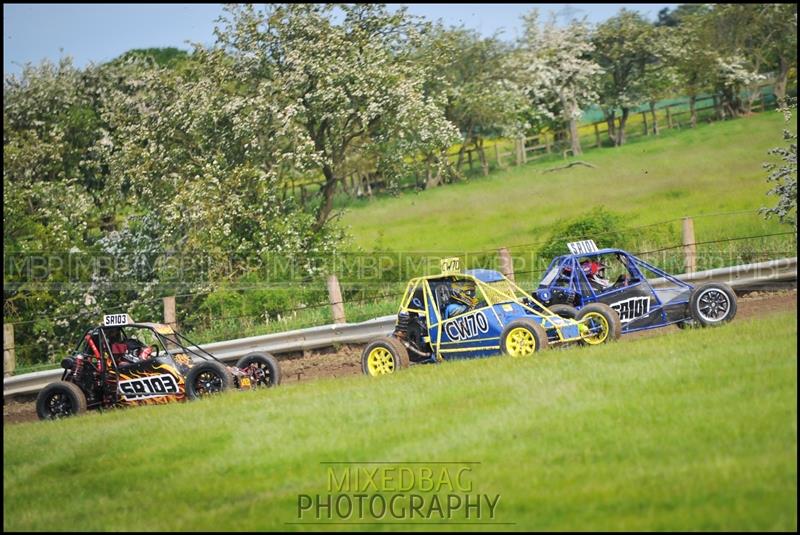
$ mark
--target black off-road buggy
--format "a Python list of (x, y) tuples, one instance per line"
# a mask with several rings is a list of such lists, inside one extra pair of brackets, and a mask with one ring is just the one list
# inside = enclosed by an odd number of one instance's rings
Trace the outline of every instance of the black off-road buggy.
[(87, 330), (72, 356), (63, 359), (61, 365), (64, 369), (61, 380), (48, 385), (38, 395), (36, 406), (39, 419), (54, 419), (76, 414), (90, 409), (172, 403), (223, 391), (230, 388), (249, 389), (277, 386), (281, 379), (280, 368), (275, 358), (267, 353), (250, 353), (239, 359), (235, 366), (226, 366), (215, 357), (177, 332), (169, 325), (153, 323), (133, 323), (127, 314), (106, 315), (103, 325)]

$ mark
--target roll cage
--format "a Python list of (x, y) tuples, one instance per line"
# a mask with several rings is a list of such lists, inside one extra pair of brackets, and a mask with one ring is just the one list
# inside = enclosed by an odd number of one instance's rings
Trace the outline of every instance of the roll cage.
[[(181, 354), (188, 356), (190, 360), (185, 363), (190, 364), (194, 359), (220, 361), (213, 355), (181, 334), (175, 331), (170, 325), (153, 323), (131, 323), (112, 327), (103, 325), (87, 330), (76, 348), (76, 352), (98, 359), (97, 371), (103, 375), (103, 381), (107, 372), (107, 363), (110, 363), (116, 375), (119, 375), (119, 369), (120, 363), (112, 350), (112, 345), (108, 335), (109, 331), (113, 329), (121, 329), (124, 335), (126, 329), (130, 331), (140, 329), (150, 332), (159, 346), (159, 355), (169, 355), (172, 359)], [(126, 336), (127, 340), (132, 337)]]

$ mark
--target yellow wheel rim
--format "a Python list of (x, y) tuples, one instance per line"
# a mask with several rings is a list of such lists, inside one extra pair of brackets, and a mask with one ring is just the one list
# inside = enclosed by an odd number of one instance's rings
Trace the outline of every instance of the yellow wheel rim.
[(522, 327), (518, 327), (511, 330), (506, 337), (505, 342), (505, 348), (507, 353), (513, 357), (521, 357), (530, 355), (534, 353), (536, 349), (536, 341), (533, 333), (526, 328)]
[(380, 347), (376, 347), (368, 354), (367, 361), (368, 370), (370, 375), (374, 376), (394, 373), (395, 367), (394, 358), (387, 348)]
[(607, 320), (602, 314), (595, 312), (590, 312), (584, 316), (583, 321), (590, 325), (591, 330), (594, 334), (584, 337), (585, 342), (591, 345), (597, 345), (605, 342), (609, 334), (609, 325)]

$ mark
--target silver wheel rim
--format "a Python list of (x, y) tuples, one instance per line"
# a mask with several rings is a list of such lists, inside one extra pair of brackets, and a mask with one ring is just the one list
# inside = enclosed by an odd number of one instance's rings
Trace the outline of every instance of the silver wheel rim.
[(708, 322), (717, 322), (722, 321), (727, 316), (731, 306), (730, 299), (724, 291), (715, 288), (711, 288), (700, 293), (697, 300), (697, 307), (698, 313), (702, 319)]

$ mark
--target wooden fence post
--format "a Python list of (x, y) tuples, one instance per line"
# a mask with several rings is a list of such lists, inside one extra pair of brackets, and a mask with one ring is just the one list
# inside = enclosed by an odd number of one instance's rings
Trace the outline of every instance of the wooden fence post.
[(672, 129), (673, 127), (672, 118), (670, 108), (670, 106), (667, 106), (666, 109), (668, 128)]
[(4, 376), (10, 376), (14, 374), (16, 361), (15, 356), (15, 348), (13, 324), (7, 322), (4, 326)]
[(685, 258), (684, 267), (686, 273), (692, 273), (696, 271), (696, 253), (695, 236), (692, 217), (683, 217), (682, 232), (682, 240), (684, 248), (684, 254)]
[(516, 157), (516, 165), (518, 166), (522, 165), (522, 156), (523, 152), (524, 142), (523, 140), (518, 139), (515, 141)]
[(601, 145), (600, 134), (599, 130), (598, 125), (597, 123), (594, 123), (595, 141), (595, 147), (600, 147)]
[(164, 323), (171, 326), (173, 330), (177, 330), (176, 313), (175, 300), (175, 296), (163, 297), (163, 309)]
[(504, 247), (499, 249), (500, 267), (500, 272), (513, 282), (515, 281), (514, 274), (513, 264), (512, 259), (509, 252), (507, 248)]
[(467, 150), (468, 159), (468, 163), (470, 171), (472, 171), (473, 167), (473, 165), (472, 150), (470, 149)]
[(547, 153), (550, 154), (552, 149), (552, 144), (550, 138), (547, 134), (548, 133), (544, 133), (544, 137), (546, 146)]
[(337, 277), (334, 275), (330, 275), (327, 280), (327, 284), (329, 296), (334, 323), (340, 324), (346, 322), (343, 301), (340, 286)]
[(527, 164), (527, 158), (526, 141), (527, 141), (525, 137), (524, 136), (521, 140), (521, 146), (520, 144), (521, 149), (522, 159), (523, 163)]
[(498, 167), (499, 168), (503, 168), (503, 164), (501, 158), (499, 148), (499, 143), (496, 142), (494, 146), (496, 160)]
[(649, 135), (648, 124), (646, 113), (647, 112), (641, 112), (643, 119), (644, 132), (643, 132), (645, 136)]

